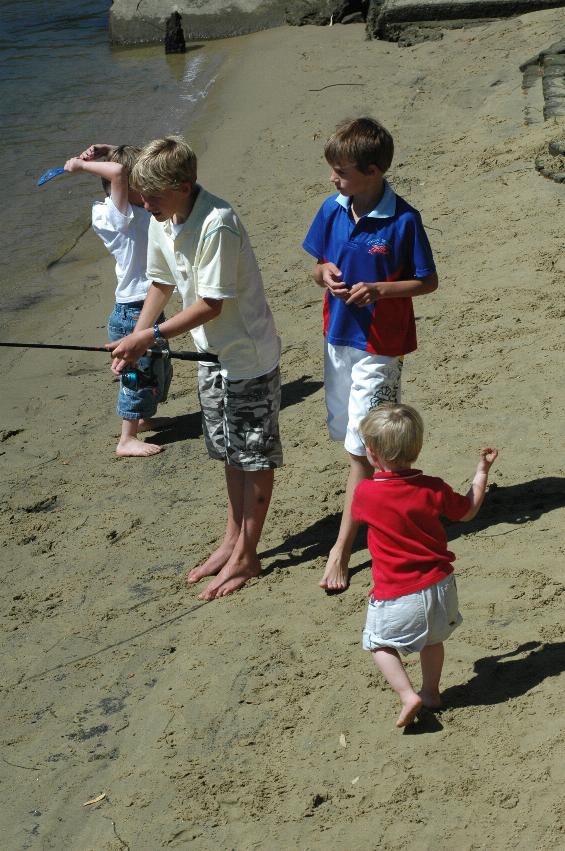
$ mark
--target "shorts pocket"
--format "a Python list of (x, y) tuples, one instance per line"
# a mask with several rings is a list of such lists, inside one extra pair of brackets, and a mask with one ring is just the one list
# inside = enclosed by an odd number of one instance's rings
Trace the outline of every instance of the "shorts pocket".
[(426, 629), (426, 615), (421, 594), (416, 593), (384, 601), (385, 604), (380, 612), (381, 636), (385, 641), (398, 642), (403, 643), (415, 636), (421, 635)]
[(276, 439), (274, 435), (267, 434), (260, 428), (251, 428), (246, 431), (245, 438), (245, 451), (252, 453), (258, 453), (263, 454), (274, 446)]
[(459, 608), (457, 589), (455, 577), (452, 575), (448, 579), (442, 582), (438, 587), (438, 594), (441, 608), (445, 617), (447, 626), (452, 629), (459, 624), (461, 619)]

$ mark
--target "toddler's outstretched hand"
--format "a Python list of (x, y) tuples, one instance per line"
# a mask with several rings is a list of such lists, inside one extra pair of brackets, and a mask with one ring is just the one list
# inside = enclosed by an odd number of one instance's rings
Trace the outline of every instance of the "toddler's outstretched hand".
[(490, 468), (498, 456), (498, 450), (495, 448), (488, 447), (481, 449), (479, 454), (480, 456), (478, 468), (481, 472), (488, 472)]

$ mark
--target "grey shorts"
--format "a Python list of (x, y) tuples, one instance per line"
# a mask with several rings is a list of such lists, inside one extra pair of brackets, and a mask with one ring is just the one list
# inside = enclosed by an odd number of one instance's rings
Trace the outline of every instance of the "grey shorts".
[(455, 578), (453, 573), (442, 580), (418, 592), (391, 599), (377, 601), (370, 598), (362, 642), (364, 649), (372, 651), (386, 647), (394, 648), (405, 655), (415, 652), (420, 652), (425, 646), (443, 642), (463, 620), (458, 608), (458, 598)]
[(270, 372), (257, 378), (236, 380), (230, 380), (222, 377), (219, 364), (199, 363), (198, 372), (198, 381), (204, 438), (210, 458), (225, 461), (228, 465), (247, 471), (257, 471), (276, 468), (282, 465), (283, 460), (278, 421), (281, 394), (280, 373), (278, 366)]

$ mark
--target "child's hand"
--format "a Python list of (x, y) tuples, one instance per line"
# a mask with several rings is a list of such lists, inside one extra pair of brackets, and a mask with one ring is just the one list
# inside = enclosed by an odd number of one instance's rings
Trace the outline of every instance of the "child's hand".
[(349, 289), (342, 280), (342, 273), (335, 264), (329, 262), (324, 264), (323, 263), (322, 280), (323, 285), (327, 287), (334, 296), (343, 300), (347, 298), (349, 294)]
[(83, 164), (81, 159), (77, 157), (73, 157), (66, 161), (63, 169), (67, 172), (78, 172), (83, 170)]
[(105, 348), (111, 352), (112, 356), (112, 361), (111, 370), (115, 375), (119, 375), (126, 365), (135, 365), (139, 359), (147, 350), (153, 336), (152, 328), (150, 332), (135, 332), (119, 340), (105, 344)]
[(360, 307), (375, 303), (381, 298), (385, 298), (392, 294), (390, 282), (378, 282), (358, 282), (351, 287), (349, 293), (349, 297), (346, 302), (348, 304), (353, 304)]
[(106, 144), (93, 144), (80, 154), (80, 159), (86, 161), (92, 161), (108, 155), (113, 150), (114, 146)]
[(482, 472), (488, 472), (490, 468), (496, 459), (498, 455), (498, 451), (496, 448), (492, 448), (482, 448), (480, 451), (480, 457), (478, 466), (478, 470)]
[(377, 301), (379, 295), (376, 283), (369, 283), (359, 282), (351, 287), (346, 303), (347, 304), (355, 305), (360, 307), (369, 305)]

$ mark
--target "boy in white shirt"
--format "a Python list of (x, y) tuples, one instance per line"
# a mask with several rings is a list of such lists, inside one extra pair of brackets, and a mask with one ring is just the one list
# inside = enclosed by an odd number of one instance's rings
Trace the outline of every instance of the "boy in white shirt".
[[(149, 143), (140, 154), (132, 173), (131, 182), (139, 191), (150, 215), (147, 273), (153, 282), (134, 333), (106, 347), (112, 350), (115, 375), (137, 359), (156, 342), (190, 330), (202, 360), (199, 364), (198, 378), (205, 442), (210, 457), (224, 462), (228, 502), (227, 523), (223, 541), (204, 563), (189, 572), (187, 581), (193, 584), (210, 575), (215, 577), (199, 596), (206, 601), (232, 593), (262, 570), (256, 550), (271, 498), (275, 468), (283, 464), (278, 425), (280, 402), (280, 342), (263, 288), (263, 283), (246, 231), (231, 206), (198, 185), (196, 155), (182, 137), (172, 136)], [(183, 297), (183, 309), (164, 323), (158, 318), (176, 286)], [(214, 364), (206, 361), (206, 353), (216, 354), (219, 362)]]
[[(142, 309), (150, 283), (146, 273), (147, 253), (147, 237), (150, 215), (144, 208), (139, 193), (129, 187), (129, 174), (140, 152), (140, 147), (97, 144), (91, 146), (78, 157), (71, 158), (65, 164), (65, 170), (71, 173), (86, 172), (100, 176), (106, 193), (106, 200), (92, 204), (92, 226), (116, 261), (116, 277), (115, 306), (108, 322), (108, 335), (110, 340), (116, 340), (133, 331)], [(165, 401), (172, 374), (170, 359), (145, 355), (136, 365), (135, 372), (122, 376), (117, 404), (117, 413), (122, 419), (121, 435), (115, 453), (121, 457), (143, 457), (160, 453), (160, 445), (143, 442), (137, 438), (139, 432), (150, 430), (158, 424), (153, 418), (159, 401)], [(102, 156), (109, 161), (99, 161)]]

